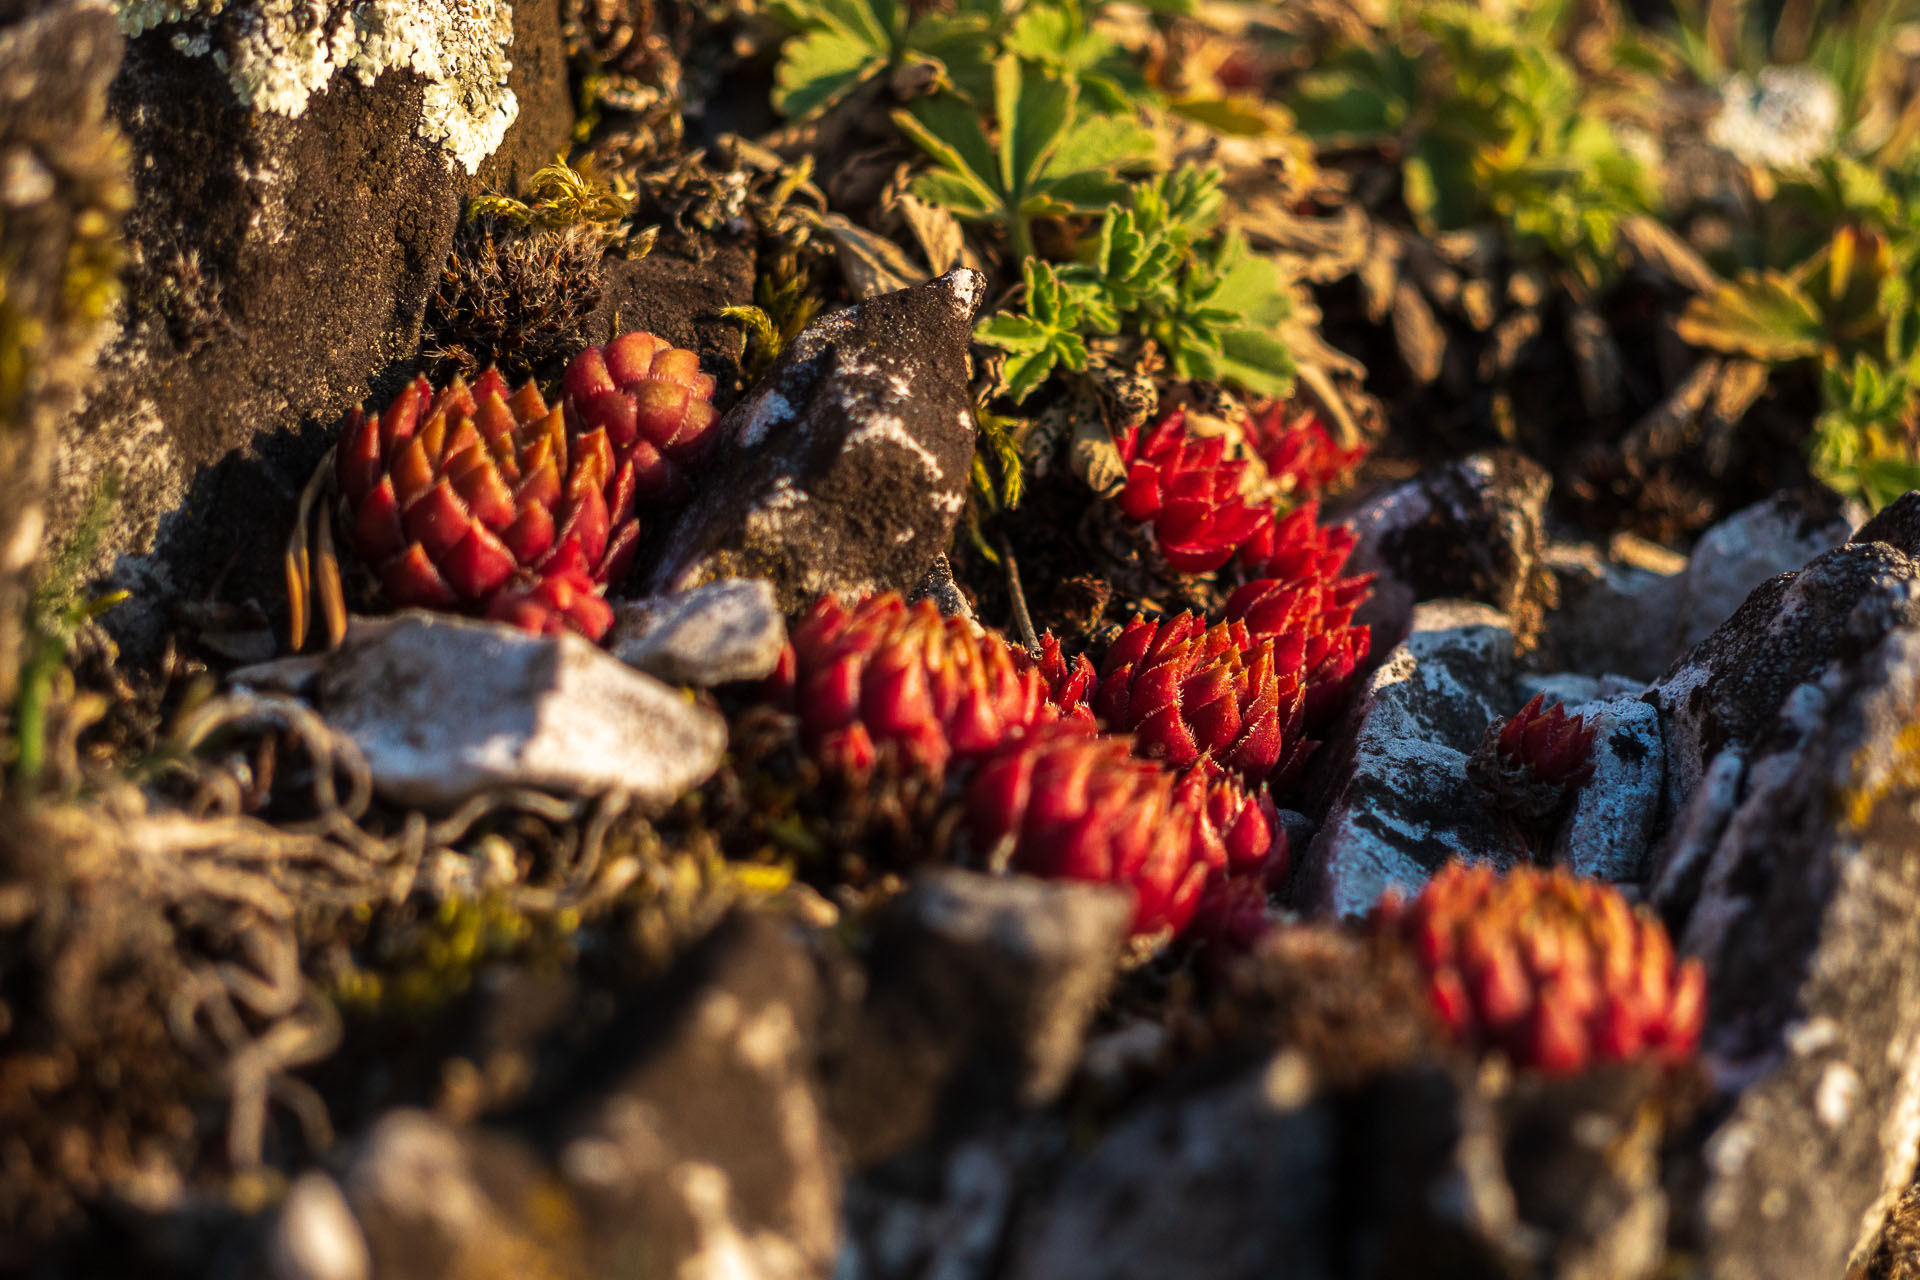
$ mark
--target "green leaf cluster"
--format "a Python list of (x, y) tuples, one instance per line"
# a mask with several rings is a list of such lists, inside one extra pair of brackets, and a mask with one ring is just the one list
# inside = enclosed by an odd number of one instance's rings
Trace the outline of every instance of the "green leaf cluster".
[(1110, 114), (1083, 108), (1078, 82), (1007, 53), (993, 63), (990, 115), (957, 93), (935, 95), (894, 114), (895, 124), (933, 160), (933, 168), (914, 180), (913, 192), (963, 221), (998, 225), (1017, 257), (1033, 254), (1031, 227), (1034, 218), (1096, 212), (1125, 197), (1129, 187), (1123, 175), (1152, 167), (1157, 146), (1151, 131), (1130, 113)]
[(1291, 389), (1294, 363), (1275, 330), (1291, 314), (1290, 296), (1275, 264), (1249, 251), (1239, 235), (1215, 233), (1223, 204), (1218, 170), (1185, 166), (1132, 187), (1127, 203), (1108, 208), (1080, 258), (1058, 268), (1030, 257), (1025, 264), (1026, 299), (1022, 310), (990, 316), (976, 331), (979, 341), (1008, 351), (1008, 394), (1016, 403), (1025, 400), (1055, 368), (1083, 370), (1087, 357), (1084, 336), (1132, 334), (1153, 339), (1164, 352), (1174, 373), (1181, 378), (1230, 383), (1257, 394), (1284, 395)]
[[(776, 76), (774, 107), (788, 117), (806, 117), (830, 108), (866, 83), (907, 73), (906, 82), (925, 82), (983, 105), (994, 93), (993, 67), (1006, 54), (1076, 84), (1101, 111), (1124, 112), (1148, 96), (1147, 87), (1126, 53), (1095, 27), (1093, 12), (1079, 0), (1039, 0), (1025, 4), (1003, 0), (958, 0), (952, 7), (915, 14), (903, 0), (775, 0), (771, 11), (798, 34), (784, 45)], [(1159, 7), (1187, 13), (1192, 0), (1178, 0)]]
[(1811, 448), (1811, 469), (1825, 484), (1877, 507), (1920, 482), (1920, 170), (1881, 176), (1847, 160), (1833, 158), (1793, 195), (1821, 206), (1839, 226), (1818, 248), (1787, 270), (1765, 268), (1743, 272), (1693, 301), (1678, 323), (1681, 336), (1694, 345), (1775, 365), (1810, 359), (1820, 362), (1822, 405)]
[(1471, 4), (1441, 3), (1420, 6), (1405, 24), (1375, 41), (1341, 47), (1299, 81), (1291, 103), (1299, 125), (1318, 145), (1331, 148), (1382, 147), (1399, 155), (1403, 201), (1422, 233), (1433, 234), (1495, 222), (1521, 252), (1549, 255), (1596, 284), (1616, 269), (1621, 255), (1620, 223), (1656, 206), (1654, 178), (1648, 163), (1628, 145), (1602, 99), (1558, 50), (1559, 7), (1542, 5), (1505, 19)]

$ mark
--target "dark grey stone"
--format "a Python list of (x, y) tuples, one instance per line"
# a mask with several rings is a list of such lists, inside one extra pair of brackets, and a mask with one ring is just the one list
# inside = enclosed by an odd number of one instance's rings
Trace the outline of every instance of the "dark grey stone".
[(1131, 895), (1109, 887), (940, 869), (920, 875), (880, 921), (868, 965), (869, 987), (855, 1040), (832, 1079), (835, 1117), (857, 1165), (885, 1158), (936, 1132), (1056, 1099), (1076, 1067), (1089, 1021), (1113, 980), (1132, 918)]
[(721, 423), (717, 462), (702, 480), (700, 492), (669, 533), (649, 583), (654, 592), (683, 590), (720, 577), (755, 576), (772, 580), (784, 609), (794, 612), (822, 592), (862, 593), (914, 587), (948, 545), (966, 496), (975, 430), (967, 379), (967, 351), (985, 283), (977, 273), (962, 268), (923, 285), (876, 297), (814, 322), (786, 348), (762, 380)]
[(1497, 450), (1442, 465), (1364, 506), (1350, 520), (1359, 538), (1348, 571), (1381, 574), (1380, 600), (1411, 603), (1442, 598), (1469, 599), (1491, 605), (1510, 616), (1512, 629), (1523, 647), (1532, 645), (1556, 599), (1554, 578), (1544, 563), (1544, 512), (1552, 478), (1532, 460), (1510, 450)]

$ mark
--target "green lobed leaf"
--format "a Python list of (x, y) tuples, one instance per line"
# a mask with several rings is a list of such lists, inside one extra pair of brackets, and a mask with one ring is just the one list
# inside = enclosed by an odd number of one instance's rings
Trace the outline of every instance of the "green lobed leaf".
[(1825, 348), (1825, 330), (1815, 305), (1791, 279), (1777, 272), (1743, 273), (1737, 280), (1723, 283), (1714, 293), (1695, 297), (1677, 322), (1678, 335), (1689, 344), (1769, 362), (1779, 362), (1818, 354)]

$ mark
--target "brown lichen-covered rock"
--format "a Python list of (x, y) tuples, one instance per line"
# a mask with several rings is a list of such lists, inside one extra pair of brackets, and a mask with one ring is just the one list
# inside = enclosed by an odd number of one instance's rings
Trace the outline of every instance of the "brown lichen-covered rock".
[[(108, 620), (137, 653), (159, 639), (166, 603), (222, 582), (229, 596), (279, 597), (277, 557), (235, 551), (277, 545), (337, 416), (353, 402), (397, 393), (419, 344), (425, 303), (448, 256), (463, 197), (482, 186), (471, 170), (502, 147), (551, 155), (564, 144), (571, 118), (528, 110), (549, 95), (511, 93), (512, 79), (461, 95), (458, 67), (483, 80), (512, 63), (564, 73), (556, 17), (544, 27), (556, 55), (545, 62), (511, 41), (540, 37), (540, 23), (522, 28), (508, 7), (478, 6), (504, 23), (448, 18), (447, 0), (400, 9), (387, 0), (380, 12), (406, 26), (375, 40), (359, 5), (326, 18), (358, 34), (357, 54), (337, 66), (295, 66), (301, 43), (268, 57), (272, 42), (227, 46), (249, 21), (295, 21), (281, 0), (250, 0), (176, 23), (161, 4), (121, 5), (123, 24), (137, 29), (110, 101), (132, 144), (137, 200), (127, 226), (132, 267), (124, 326), (105, 354), (88, 402), (64, 442), (50, 522), (54, 542), (64, 541), (101, 478), (117, 472), (124, 484), (93, 569), (114, 567), (134, 597)], [(453, 79), (438, 82), (401, 66), (409, 52)], [(471, 58), (436, 58), (436, 38), (461, 40)]]
[(961, 268), (929, 283), (863, 301), (813, 323), (789, 345), (753, 392), (733, 408), (721, 424), (716, 466), (666, 541), (649, 583), (653, 591), (682, 590), (722, 576), (765, 576), (773, 581), (784, 609), (798, 609), (826, 591), (855, 595), (912, 588), (948, 546), (966, 495), (975, 428), (967, 380), (967, 350), (985, 282), (977, 273)]

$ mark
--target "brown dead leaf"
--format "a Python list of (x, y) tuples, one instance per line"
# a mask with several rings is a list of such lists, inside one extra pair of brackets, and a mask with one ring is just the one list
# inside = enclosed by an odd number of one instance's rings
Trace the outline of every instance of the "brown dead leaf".
[(1402, 359), (1414, 379), (1422, 385), (1429, 384), (1438, 378), (1443, 368), (1447, 342), (1445, 331), (1434, 315), (1421, 291), (1411, 281), (1402, 279), (1394, 289), (1391, 316), (1393, 333)]
[(1634, 215), (1621, 223), (1621, 233), (1644, 264), (1694, 293), (1710, 293), (1719, 285), (1719, 277), (1684, 239), (1658, 220), (1647, 215)]
[(852, 292), (859, 298), (867, 298), (902, 289), (930, 278), (929, 273), (915, 263), (903, 249), (892, 241), (858, 226), (839, 214), (831, 213), (820, 219), (820, 226), (834, 245), (837, 260)]
[(934, 275), (942, 275), (959, 265), (964, 244), (963, 234), (957, 221), (949, 212), (910, 193), (902, 193), (893, 205), (913, 235)]

